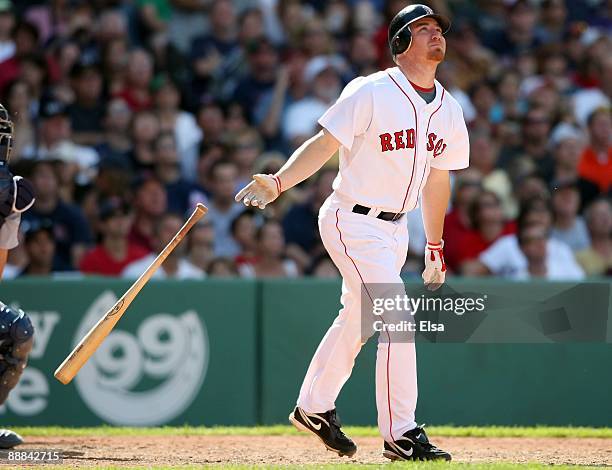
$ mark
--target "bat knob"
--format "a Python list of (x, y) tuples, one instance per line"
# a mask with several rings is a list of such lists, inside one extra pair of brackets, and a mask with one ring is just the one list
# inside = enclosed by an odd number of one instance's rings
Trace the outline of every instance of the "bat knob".
[(197, 215), (201, 217), (201, 216), (205, 215), (208, 211), (208, 209), (205, 205), (201, 203), (197, 203), (196, 207), (196, 211)]

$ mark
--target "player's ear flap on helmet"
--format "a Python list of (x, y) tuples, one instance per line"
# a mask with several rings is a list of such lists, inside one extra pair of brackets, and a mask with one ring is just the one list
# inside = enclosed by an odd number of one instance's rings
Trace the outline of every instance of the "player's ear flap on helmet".
[(392, 39), (391, 48), (392, 55), (398, 55), (408, 50), (412, 41), (412, 35), (410, 29), (409, 24), (407, 24), (400, 29)]

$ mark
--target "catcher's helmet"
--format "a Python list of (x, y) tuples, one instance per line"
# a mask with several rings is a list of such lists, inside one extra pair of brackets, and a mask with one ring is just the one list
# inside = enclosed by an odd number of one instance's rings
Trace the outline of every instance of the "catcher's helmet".
[(444, 16), (435, 13), (430, 7), (420, 4), (408, 5), (403, 9), (394, 17), (390, 23), (388, 31), (388, 40), (391, 53), (394, 56), (402, 53), (410, 47), (412, 37), (409, 25), (416, 21), (427, 17), (432, 18), (438, 22), (444, 35), (450, 28), (450, 21)]
[(11, 120), (8, 112), (4, 106), (0, 103), (0, 162), (8, 162), (10, 157), (10, 153), (12, 148), (13, 130), (13, 124)]

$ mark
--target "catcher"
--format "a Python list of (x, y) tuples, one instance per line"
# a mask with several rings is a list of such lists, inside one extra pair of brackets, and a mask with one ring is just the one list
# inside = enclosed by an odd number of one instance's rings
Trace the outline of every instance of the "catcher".
[[(8, 167), (12, 145), (13, 131), (13, 126), (6, 109), (0, 103), (0, 279), (5, 266), (9, 250), (17, 246), (18, 242), (18, 231), (22, 212), (30, 208), (34, 202), (33, 189), (31, 183), (19, 176), (13, 176)], [(0, 301), (0, 405), (5, 402), (9, 393), (17, 384), (22, 373), (26, 366), (28, 356), (32, 348), (34, 331), (30, 318), (20, 309), (16, 311)], [(21, 436), (10, 430), (0, 429), (0, 448), (5, 449), (13, 447), (23, 442)]]

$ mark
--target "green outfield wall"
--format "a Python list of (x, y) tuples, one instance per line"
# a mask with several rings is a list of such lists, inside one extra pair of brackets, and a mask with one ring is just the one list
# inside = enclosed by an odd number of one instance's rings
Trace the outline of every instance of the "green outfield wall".
[[(241, 425), (285, 423), (314, 350), (339, 309), (340, 282), (312, 280), (246, 281), (231, 280), (183, 281), (150, 281), (105, 342), (72, 383), (65, 387), (53, 378), (53, 371), (92, 324), (114, 303), (130, 284), (119, 280), (25, 280), (4, 282), (0, 286), (0, 300), (27, 311), (36, 327), (35, 343), (28, 368), (0, 411), (0, 424), (5, 425), (51, 425), (84, 426), (106, 423), (121, 425)], [(602, 334), (589, 341), (557, 341), (556, 331), (543, 340), (527, 343), (493, 343), (481, 340), (477, 343), (417, 343), (419, 386), (418, 420), (432, 424), (480, 425), (565, 425), (612, 426), (612, 324), (597, 324)], [(610, 285), (603, 283), (578, 289), (568, 284), (510, 284), (490, 281), (490, 289), (508, 298), (531, 302), (529, 308), (502, 309), (510, 320), (516, 316), (546, 320), (562, 311), (573, 325), (580, 315), (587, 319), (602, 307), (592, 299), (606, 297), (606, 316), (610, 318)], [(345, 423), (376, 425), (374, 378), (376, 338), (371, 339), (358, 357), (354, 371), (336, 404)], [(474, 291), (482, 287), (468, 281), (454, 283), (458, 291)]]
[(53, 377), (53, 372), (91, 325), (107, 311), (131, 284), (121, 281), (94, 280), (80, 281), (26, 281), (2, 282), (0, 297), (6, 303), (20, 306), (30, 315), (35, 325), (35, 344), (27, 369), (3, 408), (0, 422), (9, 424), (86, 426), (105, 423), (129, 425), (178, 425), (182, 423), (244, 425), (256, 424), (257, 397), (255, 386), (258, 368), (256, 336), (257, 322), (257, 283), (210, 281), (205, 283), (149, 282), (93, 357), (70, 384), (64, 386)]

